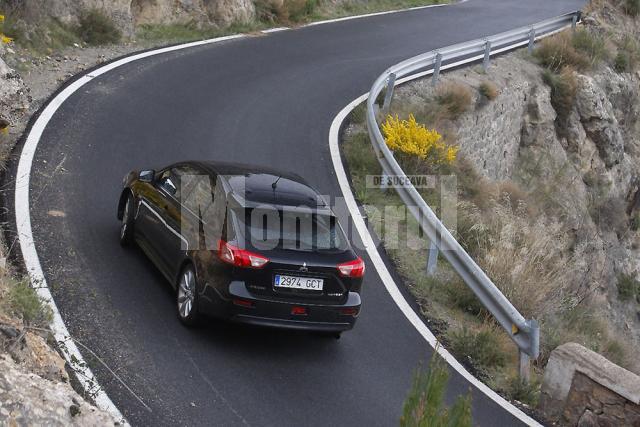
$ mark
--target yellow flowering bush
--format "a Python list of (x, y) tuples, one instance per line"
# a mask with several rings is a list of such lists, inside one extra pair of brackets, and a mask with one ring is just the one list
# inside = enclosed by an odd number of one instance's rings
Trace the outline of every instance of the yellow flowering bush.
[(442, 136), (435, 130), (430, 130), (423, 125), (418, 123), (413, 115), (409, 115), (408, 120), (400, 120), (397, 115), (394, 117), (389, 115), (381, 127), (388, 147), (396, 153), (402, 153), (411, 157), (416, 157), (426, 161), (432, 164), (452, 164), (455, 160), (460, 147), (449, 145), (442, 141)]
[(9, 43), (13, 41), (13, 39), (4, 35), (2, 31), (3, 29), (5, 18), (5, 16), (1, 14), (0, 15), (0, 39), (2, 43)]

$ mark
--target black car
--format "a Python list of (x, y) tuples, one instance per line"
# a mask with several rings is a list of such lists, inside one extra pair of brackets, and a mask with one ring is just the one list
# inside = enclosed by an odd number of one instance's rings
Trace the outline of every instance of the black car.
[(319, 331), (337, 336), (353, 327), (360, 311), (361, 304), (360, 293), (365, 267), (364, 262), (353, 251), (334, 214), (323, 198), (300, 177), (253, 166), (212, 162), (182, 162), (160, 170), (133, 171), (126, 175), (117, 211), (118, 218), (122, 221), (120, 239), (124, 246), (136, 242), (176, 289), (176, 304), (179, 318), (186, 325), (194, 325), (201, 313), (243, 323)]

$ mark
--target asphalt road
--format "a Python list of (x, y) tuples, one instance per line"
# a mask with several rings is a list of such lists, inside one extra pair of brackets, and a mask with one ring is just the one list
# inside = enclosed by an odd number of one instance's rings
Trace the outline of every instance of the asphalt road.
[[(394, 304), (372, 267), (363, 286), (364, 309), (355, 329), (339, 341), (325, 340), (311, 335), (234, 326), (215, 322), (204, 328), (189, 330), (178, 324), (170, 287), (138, 250), (123, 250), (119, 245), (115, 209), (124, 173), (133, 168), (160, 167), (178, 160), (212, 159), (262, 164), (298, 173), (325, 194), (340, 195), (331, 163), (328, 144), (329, 127), (336, 113), (355, 97), (367, 91), (374, 79), (387, 67), (403, 59), (428, 50), (495, 33), (575, 10), (583, 2), (572, 0), (473, 0), (457, 5), (361, 19), (251, 37), (157, 56), (131, 63), (93, 80), (70, 98), (52, 119), (41, 140), (32, 172), (31, 204), (35, 241), (47, 279), (70, 332), (94, 349), (151, 409), (147, 410), (98, 365), (94, 369), (103, 387), (133, 425), (396, 425), (415, 368), (431, 356), (431, 349)], [(518, 421), (475, 389), (473, 393), (474, 425), (514, 425)], [(452, 396), (468, 391), (469, 385), (454, 372), (449, 390)], [(65, 217), (48, 215), (50, 210), (64, 211)]]

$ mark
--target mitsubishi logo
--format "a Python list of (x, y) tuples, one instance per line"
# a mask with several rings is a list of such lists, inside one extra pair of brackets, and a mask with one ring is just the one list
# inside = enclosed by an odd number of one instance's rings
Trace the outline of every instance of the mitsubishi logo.
[(308, 272), (308, 270), (306, 262), (303, 262), (303, 266), (301, 267), (300, 267), (299, 271), (302, 272)]

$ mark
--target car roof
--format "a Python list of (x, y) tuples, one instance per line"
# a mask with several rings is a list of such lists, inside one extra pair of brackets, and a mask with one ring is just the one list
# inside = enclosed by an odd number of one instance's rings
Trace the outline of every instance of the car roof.
[(305, 206), (315, 208), (326, 208), (326, 204), (317, 191), (307, 184), (303, 178), (295, 174), (282, 172), (268, 167), (244, 164), (207, 161), (198, 161), (196, 162), (182, 162), (172, 166), (192, 166), (205, 172), (212, 176), (216, 175), (222, 177), (236, 200), (243, 207), (255, 207), (262, 204), (282, 206)]

